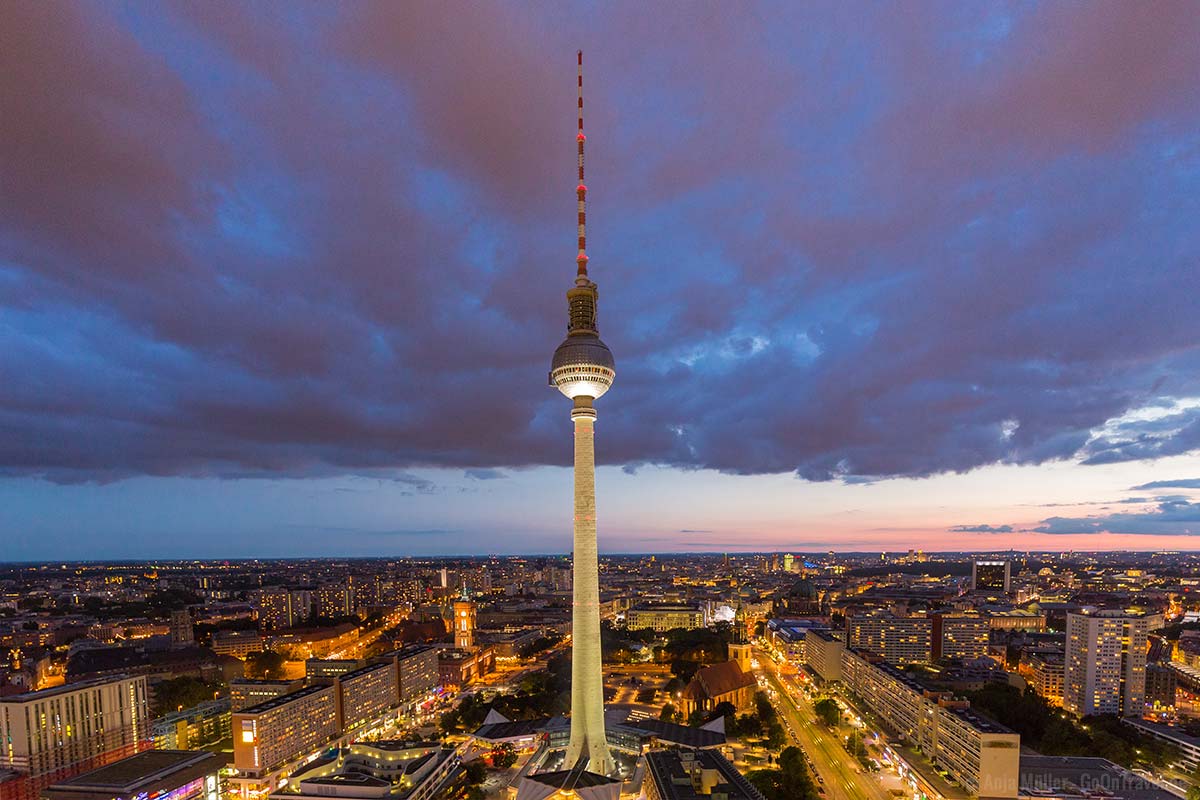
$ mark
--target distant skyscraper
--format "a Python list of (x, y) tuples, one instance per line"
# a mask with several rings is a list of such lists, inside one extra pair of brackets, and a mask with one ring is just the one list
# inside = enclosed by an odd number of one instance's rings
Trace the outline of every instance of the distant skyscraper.
[(1063, 705), (1067, 710), (1080, 716), (1100, 714), (1115, 714), (1123, 716), (1139, 716), (1143, 710), (1145, 694), (1145, 674), (1151, 617), (1131, 615), (1119, 610), (1105, 610), (1087, 614), (1071, 613), (1067, 614), (1067, 634), (1064, 671)]
[(588, 278), (586, 247), (586, 186), (584, 182), (584, 147), (586, 139), (583, 127), (582, 51), (578, 55), (578, 185), (576, 189), (578, 208), (578, 246), (576, 283), (567, 293), (569, 317), (567, 338), (555, 350), (549, 377), (550, 384), (574, 401), (571, 416), (574, 426), (574, 504), (571, 726), (566, 762), (570, 768), (583, 753), (589, 757), (588, 770), (608, 774), (613, 768), (604, 727), (598, 581), (598, 566), (594, 472), (594, 425), (597, 415), (592, 403), (609, 389), (615, 377), (615, 364), (611, 351), (597, 336), (597, 286)]
[(1010, 562), (1006, 560), (975, 560), (972, 565), (972, 590), (977, 591), (992, 591), (1006, 593), (1010, 590), (1011, 576)]
[(788, 553), (783, 555), (783, 571), (791, 573), (794, 569), (794, 558), (792, 554)]

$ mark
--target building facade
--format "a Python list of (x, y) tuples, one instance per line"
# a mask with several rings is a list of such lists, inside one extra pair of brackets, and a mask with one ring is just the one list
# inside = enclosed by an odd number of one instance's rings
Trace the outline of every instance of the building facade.
[(659, 633), (680, 628), (689, 630), (705, 627), (707, 623), (706, 616), (702, 607), (691, 604), (642, 604), (632, 608), (627, 612), (626, 623), (629, 630), (650, 629)]
[(52, 784), (151, 748), (151, 729), (145, 676), (104, 678), (65, 685), (50, 689), (0, 698), (0, 770), (10, 770), (15, 776), (0, 783), (0, 800), (34, 800), (42, 789)]
[(977, 560), (972, 562), (972, 591), (1006, 593), (1010, 591), (1011, 585), (1011, 563), (1006, 560)]
[(1145, 694), (1145, 672), (1150, 618), (1117, 611), (1106, 610), (1089, 613), (1068, 613), (1064, 677), (1063, 707), (1076, 715), (1115, 714), (1122, 716), (1140, 716), (1143, 710)]
[(276, 789), (299, 761), (339, 737), (337, 687), (314, 685), (239, 711), (232, 715), (234, 757), (233, 762), (236, 773), (230, 780), (236, 792), (247, 798)]
[(48, 787), (42, 793), (43, 800), (147, 800), (221, 800), (221, 770), (225, 764), (224, 757), (211, 752), (168, 749), (157, 749), (143, 752)]
[(892, 663), (928, 663), (932, 657), (932, 620), (927, 617), (898, 617), (885, 613), (852, 616), (847, 619), (847, 646), (869, 651)]
[(981, 798), (1016, 798), (1018, 794), (1020, 758), (1020, 735), (972, 712), (967, 702), (946, 693), (932, 691), (915, 681), (900, 670), (868, 653), (848, 648), (843, 653), (842, 680), (845, 687), (861, 699), (892, 728), (918, 747), (937, 766), (945, 770), (970, 793)]

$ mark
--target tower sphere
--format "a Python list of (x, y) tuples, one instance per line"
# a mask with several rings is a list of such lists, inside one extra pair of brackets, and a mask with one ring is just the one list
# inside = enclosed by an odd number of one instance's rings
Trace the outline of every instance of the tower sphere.
[(558, 347), (553, 356), (549, 382), (568, 398), (585, 397), (598, 398), (608, 391), (615, 378), (615, 362), (610, 349), (593, 333), (577, 333), (568, 336)]

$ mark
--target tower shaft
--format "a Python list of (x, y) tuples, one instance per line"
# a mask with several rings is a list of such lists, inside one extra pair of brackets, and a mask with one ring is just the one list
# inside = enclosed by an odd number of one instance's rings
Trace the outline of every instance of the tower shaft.
[(573, 766), (582, 754), (589, 757), (589, 771), (607, 774), (613, 767), (605, 732), (604, 720), (598, 577), (598, 557), (594, 468), (594, 429), (595, 413), (590, 404), (584, 405), (577, 400), (572, 416), (574, 427), (574, 504), (571, 726), (566, 767)]

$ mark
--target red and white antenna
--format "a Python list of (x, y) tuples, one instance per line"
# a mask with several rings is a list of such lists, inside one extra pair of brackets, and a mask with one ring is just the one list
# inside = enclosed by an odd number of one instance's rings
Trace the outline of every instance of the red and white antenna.
[(587, 188), (584, 181), (584, 148), (586, 139), (583, 122), (583, 91), (582, 50), (578, 54), (578, 131), (577, 135), (578, 155), (578, 178), (579, 182), (577, 188), (578, 212), (578, 238), (577, 275), (587, 277), (586, 232), (586, 196)]

